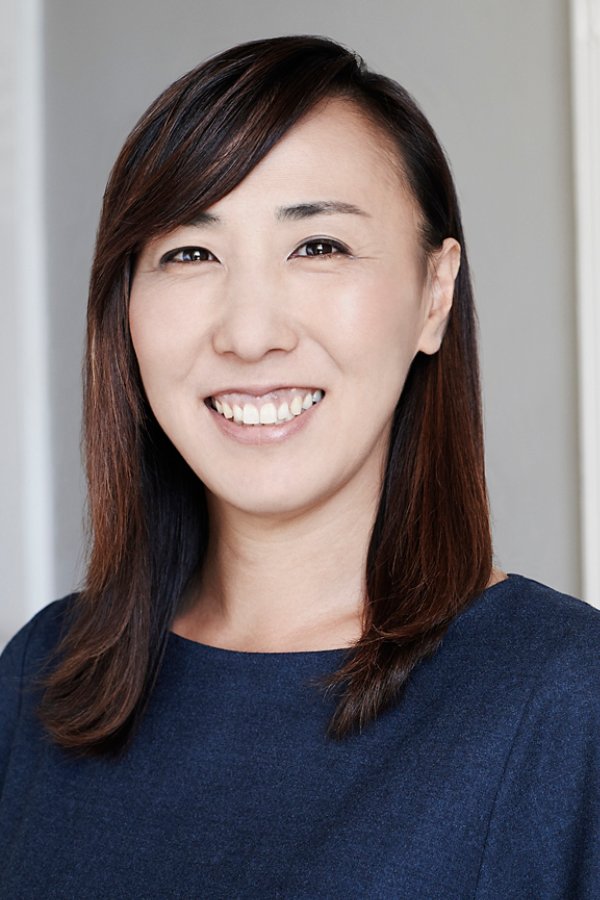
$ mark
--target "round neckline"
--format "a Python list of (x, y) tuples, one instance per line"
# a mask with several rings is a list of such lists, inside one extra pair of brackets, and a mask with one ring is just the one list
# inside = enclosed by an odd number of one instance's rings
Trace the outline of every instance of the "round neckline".
[[(169, 630), (169, 638), (172, 643), (189, 649), (194, 652), (221, 659), (260, 660), (270, 659), (275, 660), (284, 658), (290, 660), (337, 658), (354, 650), (352, 645), (346, 647), (312, 650), (284, 651), (249, 651), (220, 647), (208, 644), (181, 635)], [(522, 577), (515, 573), (507, 572), (507, 577), (485, 589), (470, 602), (450, 623), (449, 629), (453, 627), (460, 619), (476, 607), (493, 592), (512, 581), (513, 582)]]
[(352, 650), (352, 646), (339, 648), (293, 651), (247, 651), (215, 646), (191, 639), (170, 631), (169, 638), (183, 646), (189, 646), (192, 650), (197, 649), (207, 655), (226, 657), (230, 658), (251, 659), (256, 658), (260, 659), (271, 658), (315, 658), (346, 653)]

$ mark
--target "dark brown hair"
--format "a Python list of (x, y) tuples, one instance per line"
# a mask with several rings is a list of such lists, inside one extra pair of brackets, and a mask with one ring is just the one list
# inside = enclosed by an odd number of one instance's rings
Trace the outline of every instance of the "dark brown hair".
[(450, 236), (463, 247), (453, 304), (441, 348), (435, 355), (416, 354), (396, 408), (379, 506), (368, 549), (363, 633), (339, 670), (321, 684), (339, 693), (327, 736), (340, 739), (369, 722), (398, 699), (414, 666), (437, 649), (450, 622), (487, 585), (493, 565), (485, 475), (475, 313), (458, 203), (448, 164), (431, 126), (408, 93), (393, 80), (370, 71), (358, 55), (326, 37), (299, 35), (248, 42), (218, 54), (176, 81), (150, 107), (129, 136), (110, 175), (103, 204), (89, 294), (84, 404), (84, 445), (88, 486), (90, 549), (85, 584), (73, 598), (56, 652), (57, 664), (40, 682), (45, 689), (37, 712), (51, 739), (81, 755), (119, 755), (131, 742), (149, 701), (183, 592), (203, 562), (209, 527), (204, 487), (160, 428), (146, 400), (127, 325), (129, 289), (135, 258), (148, 239), (185, 223), (230, 192), (305, 113), (326, 97), (351, 99), (397, 148), (398, 160), (421, 214), (423, 251), (429, 255)]

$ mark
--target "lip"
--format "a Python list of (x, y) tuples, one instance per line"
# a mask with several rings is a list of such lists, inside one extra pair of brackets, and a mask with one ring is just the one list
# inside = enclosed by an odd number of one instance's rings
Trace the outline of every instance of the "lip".
[(224, 435), (242, 444), (259, 445), (280, 443), (297, 434), (311, 423), (317, 408), (323, 403), (323, 399), (290, 421), (271, 425), (241, 425), (231, 420), (227, 419), (210, 406), (208, 397), (203, 403), (210, 415), (214, 418), (215, 424)]
[[(249, 385), (234, 387), (229, 386), (216, 389), (204, 399), (207, 400), (220, 394), (233, 393), (248, 394), (258, 396), (280, 390), (288, 390), (294, 388), (307, 386), (300, 382), (285, 384), (277, 383), (266, 385)], [(313, 390), (319, 389), (317, 386)]]

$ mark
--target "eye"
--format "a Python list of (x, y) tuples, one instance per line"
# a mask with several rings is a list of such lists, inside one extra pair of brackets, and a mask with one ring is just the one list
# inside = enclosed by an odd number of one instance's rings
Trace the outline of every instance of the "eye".
[(216, 261), (216, 257), (204, 247), (193, 246), (189, 246), (176, 249), (168, 252), (161, 257), (160, 264), (163, 265), (170, 263), (177, 263), (181, 264), (205, 262), (212, 261)]
[[(308, 241), (301, 245), (292, 256), (307, 257), (329, 257), (339, 255), (350, 255), (348, 250), (339, 242), (328, 239), (319, 239), (321, 238)], [(306, 248), (306, 252), (299, 252), (304, 248)]]

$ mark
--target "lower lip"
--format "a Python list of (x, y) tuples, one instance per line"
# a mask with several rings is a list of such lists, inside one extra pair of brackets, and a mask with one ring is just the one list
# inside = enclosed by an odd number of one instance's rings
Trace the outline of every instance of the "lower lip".
[(205, 405), (213, 417), (217, 426), (226, 435), (241, 443), (255, 445), (279, 443), (303, 430), (312, 419), (316, 410), (321, 404), (324, 398), (290, 421), (271, 425), (241, 425), (223, 416), (210, 406), (210, 401), (205, 401)]

